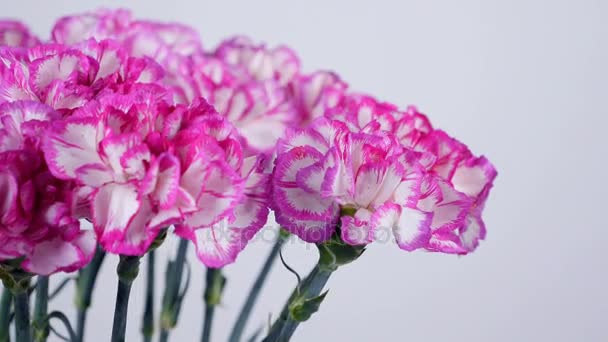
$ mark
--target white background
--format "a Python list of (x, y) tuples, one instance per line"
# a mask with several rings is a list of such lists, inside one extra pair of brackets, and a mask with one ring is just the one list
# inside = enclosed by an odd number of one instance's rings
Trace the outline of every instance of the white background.
[[(296, 332), (295, 341), (608, 341), (608, 258), (605, 247), (608, 236), (606, 125), (608, 121), (608, 1), (366, 1), (190, 1), (165, 1), (132, 1), (128, 3), (138, 17), (180, 21), (198, 28), (207, 47), (232, 34), (243, 33), (272, 44), (287, 43), (300, 54), (305, 71), (324, 68), (336, 70), (356, 90), (365, 91), (403, 106), (413, 103), (430, 116), (435, 126), (445, 129), (494, 162), (500, 172), (485, 212), (489, 235), (475, 254), (463, 257), (424, 253), (406, 253), (391, 245), (374, 245), (359, 261), (338, 271), (329, 283), (330, 291), (320, 312)], [(224, 341), (251, 283), (271, 243), (258, 242), (248, 247), (235, 265), (227, 267), (228, 283), (221, 308), (216, 313), (213, 341)], [(19, 1), (4, 1), (0, 16), (24, 19), (38, 34), (46, 37), (53, 22), (58, 16), (104, 6), (121, 6), (119, 1)], [(87, 341), (109, 341), (114, 301), (116, 257), (111, 257), (103, 268), (90, 317)], [(276, 315), (294, 284), (294, 277), (277, 264), (254, 312), (249, 332), (263, 325), (272, 311)], [(173, 341), (199, 341), (202, 320), (201, 296), (204, 268), (192, 259), (196, 273)], [(133, 291), (127, 341), (138, 341), (144, 295), (142, 274)], [(284, 250), (287, 261), (304, 275), (316, 259), (314, 248), (294, 243)], [(167, 255), (176, 244), (167, 243), (160, 251), (159, 286)], [(71, 313), (71, 295), (66, 294), (52, 305)], [(55, 285), (63, 275), (52, 279)]]

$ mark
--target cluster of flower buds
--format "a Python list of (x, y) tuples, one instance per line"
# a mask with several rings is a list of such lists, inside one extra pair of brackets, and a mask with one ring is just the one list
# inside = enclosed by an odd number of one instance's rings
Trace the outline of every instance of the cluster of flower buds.
[[(417, 249), (462, 254), (472, 251), (486, 234), (481, 214), (496, 172), (486, 158), (474, 156), (465, 145), (432, 126), (426, 117), (411, 106), (404, 111), (365, 95), (350, 92), (345, 82), (331, 72), (302, 73), (298, 57), (287, 47), (269, 48), (243, 37), (229, 38), (214, 49), (204, 50), (197, 33), (188, 26), (137, 20), (126, 10), (105, 10), (59, 19), (48, 41), (37, 38), (20, 22), (0, 21), (0, 261), (22, 258), (22, 267), (29, 272), (42, 275), (78, 269), (89, 262), (97, 244), (112, 254), (143, 256), (162, 230), (173, 225), (175, 234), (194, 242), (200, 261), (213, 268), (232, 263), (251, 238), (265, 225), (270, 208), (275, 211), (277, 222), (307, 242), (320, 243), (337, 234), (347, 244), (362, 245), (385, 238), (389, 231), (400, 248), (409, 251)], [(81, 228), (82, 219), (92, 222), (93, 230)]]

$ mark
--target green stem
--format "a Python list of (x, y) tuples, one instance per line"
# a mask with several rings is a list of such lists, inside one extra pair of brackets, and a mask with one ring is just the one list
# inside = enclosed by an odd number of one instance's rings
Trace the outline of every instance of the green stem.
[(82, 342), (84, 337), (84, 328), (86, 324), (86, 320), (87, 314), (86, 310), (80, 310), (80, 308), (77, 312), (77, 320), (76, 325), (77, 323), (76, 337), (76, 341), (78, 342)]
[(37, 342), (45, 342), (49, 334), (48, 320), (47, 319), (49, 291), (49, 276), (39, 276), (36, 285), (36, 300), (34, 309), (32, 325), (34, 333), (34, 340)]
[(10, 312), (13, 299), (10, 291), (5, 288), (2, 293), (2, 296), (0, 300), (0, 342), (10, 342), (10, 336), (9, 332), (10, 322)]
[(203, 328), (201, 339), (202, 342), (209, 342), (211, 337), (212, 324), (215, 310), (215, 308), (221, 301), (222, 292), (226, 282), (226, 279), (223, 275), (221, 269), (208, 268), (206, 274), (206, 285), (204, 293), (205, 309)]
[(147, 268), (146, 289), (146, 296), (145, 309), (143, 318), (143, 322), (142, 333), (144, 337), (144, 342), (151, 342), (154, 332), (154, 312), (155, 282), (155, 251), (151, 250), (148, 254)]
[(189, 245), (189, 241), (185, 239), (180, 239), (175, 260), (168, 262), (166, 274), (166, 284), (163, 296), (161, 315), (161, 324), (160, 341), (164, 342), (168, 340), (170, 330), (176, 326), (181, 304), (179, 299), (184, 269), (186, 262), (187, 250)]
[(279, 317), (272, 326), (268, 335), (262, 342), (284, 342), (289, 341), (299, 324), (309, 319), (311, 315), (318, 311), (320, 305), (325, 297), (326, 293), (321, 295), (321, 291), (326, 284), (332, 274), (340, 267), (354, 261), (360, 257), (365, 250), (365, 246), (352, 246), (347, 244), (342, 241), (339, 234), (335, 234), (332, 238), (322, 243), (317, 245), (319, 252), (319, 259), (317, 264), (311, 272), (295, 289), (285, 305)]
[(91, 307), (92, 295), (98, 274), (106, 254), (99, 245), (91, 262), (84, 268), (80, 271), (76, 282), (77, 286), (76, 290), (75, 303), (77, 310), (76, 342), (83, 342), (88, 308)]
[(16, 342), (32, 342), (32, 336), (30, 322), (29, 301), (29, 297), (27, 291), (21, 291), (13, 293), (14, 300), (15, 318), (15, 332)]
[(201, 339), (202, 342), (209, 342), (210, 340), (212, 326), (213, 318), (215, 310), (215, 306), (210, 305), (206, 305), (205, 307), (204, 320), (203, 333)]
[(140, 258), (136, 256), (121, 256), (117, 269), (118, 278), (118, 283), (114, 317), (111, 341), (114, 342), (124, 342), (126, 330), (128, 310), (128, 305), (131, 288), (133, 282), (138, 275), (139, 269)]
[(278, 255), (285, 240), (282, 236), (279, 236), (272, 248), (250, 291), (242, 308), (229, 338), (229, 342), (239, 342), (243, 333), (252, 310), (258, 298), (264, 283)]
[(160, 342), (164, 342), (168, 341), (168, 330), (164, 329), (162, 330), (161, 331), (159, 340)]
[(289, 340), (298, 326), (300, 322), (294, 318), (290, 312), (294, 306), (303, 301), (310, 300), (319, 296), (323, 288), (326, 284), (334, 270), (322, 267), (318, 264), (294, 291), (285, 305), (279, 317), (272, 326), (268, 335), (262, 342), (285, 342)]

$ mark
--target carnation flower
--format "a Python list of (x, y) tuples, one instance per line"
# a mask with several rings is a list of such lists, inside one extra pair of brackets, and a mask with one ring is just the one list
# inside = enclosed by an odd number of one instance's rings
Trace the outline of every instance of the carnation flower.
[(39, 43), (39, 41), (30, 31), (25, 25), (18, 21), (2, 20), (0, 23), (0, 46), (21, 47), (25, 48), (30, 47)]
[[(475, 157), (467, 146), (440, 130), (434, 129), (427, 118), (414, 107), (410, 107), (403, 112), (393, 105), (379, 102), (368, 96), (354, 95), (343, 98), (342, 103), (327, 112), (330, 117), (343, 119), (349, 126), (351, 130), (360, 130), (374, 132), (389, 132), (395, 135), (402, 145), (417, 151), (421, 165), (425, 168), (426, 174), (421, 186), (421, 196), (416, 208), (432, 215), (427, 250), (463, 254), (474, 250), (481, 239), (485, 238), (485, 227), (481, 215), (484, 205), (497, 173), (491, 163), (484, 157)], [(382, 222), (390, 227), (395, 226), (397, 220)]]
[(281, 85), (286, 85), (293, 80), (299, 72), (300, 66), (300, 61), (294, 52), (285, 46), (281, 46), (271, 49), (266, 48), (263, 44), (257, 45), (247, 37), (241, 36), (237, 36), (221, 43), (215, 51), (215, 55), (219, 58), (232, 66), (241, 70), (240, 74), (249, 79), (253, 79), (258, 81), (275, 80)]
[(161, 66), (150, 59), (142, 58), (128, 57), (125, 51), (117, 42), (109, 40), (99, 42), (88, 40), (73, 46), (68, 46), (60, 44), (41, 44), (26, 50), (24, 54), (19, 54), (20, 50), (8, 49), (0, 49), (0, 57), (4, 63), (3, 71), (4, 77), (0, 82), (0, 103), (27, 99), (44, 103), (54, 108), (68, 113), (92, 100), (98, 93), (107, 87), (115, 87), (120, 84), (140, 82), (151, 83), (157, 82), (164, 75)]
[(167, 95), (161, 90), (153, 87), (133, 85), (127, 93), (106, 93), (74, 113), (71, 117), (56, 123), (43, 146), (52, 172), (59, 178), (76, 180), (80, 185), (91, 189), (91, 217), (100, 243), (110, 252), (131, 255), (143, 255), (161, 229), (186, 220), (195, 228), (211, 225), (230, 213), (234, 205), (242, 196), (242, 182), (232, 165), (239, 165), (239, 150), (237, 141), (228, 148), (229, 155), (215, 139), (205, 133), (206, 125), (216, 114), (204, 101), (189, 108), (169, 106), (161, 100)]
[(146, 56), (159, 60), (172, 53), (185, 56), (200, 52), (202, 48), (198, 33), (190, 27), (176, 23), (163, 23), (134, 19), (130, 11), (124, 9), (102, 10), (79, 15), (67, 16), (59, 19), (52, 30), (52, 37), (55, 42), (72, 45), (91, 39), (98, 41), (111, 39), (119, 42), (126, 48), (129, 55), (136, 57)]
[(347, 84), (340, 79), (339, 76), (333, 73), (324, 71), (318, 71), (308, 75), (301, 75), (295, 79), (292, 84), (294, 102), (295, 102), (299, 113), (299, 117), (303, 124), (308, 124), (314, 119), (324, 115), (329, 109), (337, 106), (346, 94)]
[(49, 107), (38, 102), (24, 101), (0, 104), (0, 194), (0, 261), (18, 258), (23, 258), (22, 267), (32, 273), (46, 275), (61, 271), (73, 271), (86, 265), (92, 257), (95, 247), (94, 236), (91, 231), (81, 230), (78, 218), (75, 214), (73, 184), (60, 181), (50, 174), (39, 149), (41, 134), (50, 122), (59, 118), (60, 114)]
[(240, 70), (215, 57), (201, 57), (194, 61), (190, 69), (181, 73), (182, 81), (177, 83), (184, 85), (192, 85), (189, 89), (179, 88), (190, 94), (188, 96), (201, 96), (208, 100), (218, 111), (235, 125), (248, 153), (270, 152), (276, 144), (276, 140), (283, 135), (287, 128), (297, 122), (297, 115), (294, 104), (291, 100), (288, 89), (282, 86), (275, 80), (258, 81), (247, 77)]
[(466, 253), (474, 249), (486, 233), (480, 213), (496, 173), (486, 158), (475, 158), (466, 147), (441, 131), (435, 131), (426, 118), (412, 107), (403, 113), (393, 105), (379, 102), (368, 96), (350, 95), (342, 97), (338, 104), (325, 110), (326, 118), (316, 119), (308, 128), (293, 130), (279, 143), (274, 178), (274, 206), (278, 222), (306, 241), (319, 242), (329, 239), (338, 225), (343, 240), (348, 243), (358, 245), (380, 239), (384, 229), (390, 229), (400, 248), (410, 251), (420, 248), (450, 253)]
[(266, 224), (268, 213), (268, 202), (270, 171), (266, 157), (252, 156), (244, 159), (240, 173), (245, 182), (243, 197), (236, 205), (232, 215), (224, 218), (209, 227), (203, 227), (199, 229), (189, 229), (187, 224), (177, 226), (176, 230), (177, 234), (194, 242), (197, 249), (197, 256), (206, 266), (218, 268), (235, 261), (236, 257), (244, 248), (250, 239)]

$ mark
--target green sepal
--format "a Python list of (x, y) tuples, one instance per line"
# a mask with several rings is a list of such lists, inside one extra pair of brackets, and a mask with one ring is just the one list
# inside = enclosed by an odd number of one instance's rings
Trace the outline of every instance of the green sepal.
[(119, 278), (123, 283), (130, 284), (135, 280), (139, 272), (140, 258), (139, 256), (130, 256), (120, 255), (120, 260), (117, 267), (117, 273)]
[(207, 284), (205, 288), (204, 295), (205, 302), (209, 305), (213, 306), (218, 305), (221, 301), (222, 293), (227, 281), (226, 277), (222, 274), (221, 269), (208, 268), (206, 278)]
[(354, 261), (362, 255), (365, 250), (365, 246), (354, 246), (344, 243), (338, 235), (334, 235), (331, 239), (322, 243), (317, 245), (319, 252), (319, 267), (326, 270), (334, 271), (339, 267), (350, 263)]
[(29, 290), (30, 281), (33, 275), (21, 269), (20, 266), (21, 262), (25, 259), (23, 257), (15, 259), (7, 260), (0, 263), (0, 278), (4, 284), (5, 288), (9, 289), (13, 294), (21, 293)]
[(284, 228), (280, 228), (279, 231), (279, 238), (283, 240), (284, 240), (288, 239), (291, 235), (291, 233), (285, 229)]
[(165, 229), (161, 229), (159, 233), (153, 241), (149, 248), (148, 247), (148, 252), (156, 249), (161, 246), (164, 241), (165, 241), (167, 234), (167, 228), (163, 228)]

